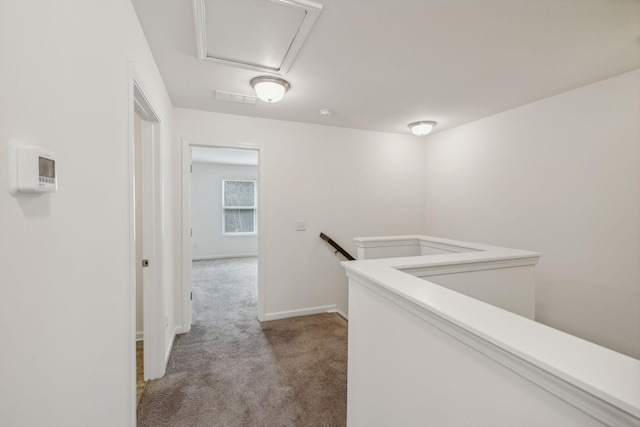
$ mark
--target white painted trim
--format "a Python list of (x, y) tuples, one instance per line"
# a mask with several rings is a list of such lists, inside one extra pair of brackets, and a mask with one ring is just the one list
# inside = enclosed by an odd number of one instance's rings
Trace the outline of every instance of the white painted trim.
[(265, 314), (265, 317), (263, 321), (267, 321), (296, 317), (311, 315), (325, 313), (331, 313), (338, 312), (337, 306), (335, 305), (330, 305), (314, 307), (309, 308), (292, 310), (279, 312), (269, 313)]
[(164, 357), (164, 370), (166, 371), (173, 346), (174, 344), (175, 338), (178, 332), (178, 327), (174, 328), (174, 332), (171, 336), (169, 344), (167, 347)]
[(165, 338), (164, 303), (162, 267), (162, 189), (160, 184), (162, 175), (162, 144), (160, 128), (161, 118), (147, 96), (142, 80), (133, 63), (129, 62), (128, 94), (129, 98), (129, 176), (130, 232), (129, 241), (131, 309), (131, 353), (130, 358), (131, 386), (130, 390), (132, 406), (131, 415), (134, 426), (136, 417), (136, 360), (135, 342), (137, 338), (136, 323), (136, 291), (135, 208), (135, 147), (134, 112), (143, 119), (143, 159), (149, 171), (148, 182), (152, 188), (143, 192), (143, 204), (150, 215), (144, 219), (144, 233), (146, 246), (144, 257), (151, 260), (150, 269), (146, 277), (152, 276), (150, 280), (144, 279), (143, 299), (145, 351), (144, 356), (144, 379), (158, 378), (164, 375), (164, 348)]
[(179, 335), (190, 332), (188, 331), (190, 330), (184, 330), (184, 328), (182, 326), (178, 325), (175, 329), (175, 334), (178, 335)]
[(464, 247), (450, 244), (446, 244), (438, 242), (433, 241), (419, 240), (418, 243), (421, 247), (427, 247), (447, 251), (456, 253), (465, 252), (477, 251), (482, 249)]
[(266, 308), (265, 305), (268, 288), (268, 284), (266, 280), (266, 261), (268, 256), (264, 231), (267, 229), (266, 217), (266, 198), (264, 188), (268, 188), (268, 183), (266, 179), (267, 162), (265, 153), (267, 149), (262, 145), (253, 147), (258, 150), (259, 161), (258, 164), (258, 207), (257, 211), (258, 219), (258, 283), (257, 287), (258, 297), (258, 321), (264, 320)]
[(402, 246), (410, 246), (415, 245), (431, 247), (456, 253), (474, 251), (484, 251), (498, 248), (492, 246), (481, 244), (473, 243), (422, 235), (403, 235), (400, 236), (355, 237), (354, 240), (357, 247), (368, 248)]
[(348, 321), (348, 315), (342, 310), (338, 308), (336, 311), (337, 314), (345, 320)]
[(491, 260), (475, 262), (463, 262), (455, 264), (426, 266), (420, 267), (397, 268), (399, 270), (417, 277), (426, 277), (434, 275), (438, 275), (467, 272), (486, 270), (490, 270), (502, 268), (509, 268), (527, 266), (532, 266), (537, 264), (539, 260), (539, 255), (534, 256), (528, 256), (520, 258), (506, 259)]
[(364, 247), (368, 248), (383, 247), (411, 246), (415, 246), (419, 245), (419, 239), (415, 236), (399, 236), (393, 239), (389, 237), (374, 238), (377, 240), (369, 240), (373, 238), (354, 238), (355, 244), (358, 247)]
[(196, 52), (199, 60), (213, 62), (255, 71), (265, 72), (285, 76), (302, 47), (314, 24), (323, 9), (323, 5), (307, 0), (270, 0), (271, 2), (280, 4), (280, 5), (305, 10), (305, 15), (301, 24), (279, 68), (272, 68), (225, 59), (212, 57), (208, 56), (207, 51), (206, 19), (205, 0), (193, 0), (194, 23), (196, 43)]
[(151, 103), (145, 92), (141, 83), (138, 78), (134, 77), (134, 100), (133, 98), (134, 105), (134, 109), (142, 119), (142, 120), (152, 122), (159, 123), (161, 122), (160, 117), (156, 110)]
[(279, 72), (282, 76), (286, 75), (302, 47), (313, 26), (323, 9), (323, 5), (306, 0), (272, 0), (284, 5), (296, 7), (305, 10), (305, 17), (283, 61)]
[(143, 270), (143, 324), (145, 338), (144, 367), (144, 380), (156, 379), (164, 376), (163, 355), (166, 350), (165, 341), (165, 325), (164, 278), (162, 274), (162, 201), (161, 186), (162, 150), (160, 138), (159, 122), (143, 121), (142, 128), (143, 195), (143, 228), (142, 232), (143, 246), (143, 258), (149, 259), (150, 265)]
[(129, 262), (129, 299), (130, 303), (129, 312), (129, 326), (131, 333), (129, 340), (129, 384), (128, 391), (129, 413), (130, 425), (135, 427), (137, 418), (137, 377), (136, 346), (135, 342), (136, 338), (136, 314), (137, 310), (136, 299), (136, 253), (135, 230), (136, 217), (135, 216), (135, 154), (134, 83), (134, 79), (135, 71), (132, 63), (129, 61), (128, 80), (128, 103), (129, 107), (128, 116), (128, 170), (128, 187), (129, 195), (128, 199), (129, 207), (128, 219), (129, 225), (128, 246), (129, 252), (128, 256)]
[(192, 259), (193, 261), (206, 260), (223, 259), (238, 258), (257, 257), (258, 255), (257, 253), (253, 253), (251, 254), (235, 254), (225, 255), (197, 256), (193, 256)]
[(196, 52), (198, 59), (203, 60), (207, 57), (207, 46), (206, 42), (207, 38), (206, 31), (206, 25), (205, 2), (204, 0), (193, 0), (194, 26), (195, 32), (194, 34), (196, 42)]
[(182, 140), (182, 225), (182, 285), (181, 300), (180, 304), (181, 310), (181, 322), (180, 329), (182, 333), (186, 333), (190, 331), (192, 320), (192, 303), (191, 299), (192, 283), (192, 245), (191, 222), (191, 191), (192, 163), (190, 146), (186, 141)]
[(144, 339), (144, 331), (137, 331), (136, 334), (136, 342), (139, 341), (143, 341)]

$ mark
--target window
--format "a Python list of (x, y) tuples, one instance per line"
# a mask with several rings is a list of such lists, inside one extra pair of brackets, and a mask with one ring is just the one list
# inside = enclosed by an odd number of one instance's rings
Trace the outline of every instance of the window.
[(256, 233), (256, 182), (248, 180), (223, 180), (223, 234), (252, 234)]

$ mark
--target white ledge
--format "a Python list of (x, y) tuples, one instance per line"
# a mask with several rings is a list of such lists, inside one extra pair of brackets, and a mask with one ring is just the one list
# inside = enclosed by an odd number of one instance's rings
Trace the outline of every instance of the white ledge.
[(351, 281), (365, 286), (538, 385), (544, 389), (608, 425), (640, 426), (640, 361), (448, 289), (412, 275), (407, 271), (442, 268), (446, 266), (480, 265), (484, 263), (515, 262), (537, 262), (538, 253), (422, 236), (396, 236), (385, 238), (356, 238), (358, 247), (403, 241), (427, 241), (450, 247), (467, 248), (470, 252), (342, 262)]

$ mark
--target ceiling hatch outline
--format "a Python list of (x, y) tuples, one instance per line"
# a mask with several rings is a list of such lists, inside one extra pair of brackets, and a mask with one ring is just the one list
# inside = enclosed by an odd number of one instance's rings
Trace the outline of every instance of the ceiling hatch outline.
[(276, 66), (270, 66), (259, 64), (258, 61), (253, 62), (237, 60), (229, 58), (213, 56), (209, 54), (209, 49), (207, 35), (207, 25), (206, 0), (193, 0), (194, 18), (195, 25), (197, 57), (201, 60), (211, 62), (257, 71), (260, 71), (285, 76), (290, 68), (323, 8), (323, 5), (306, 0), (262, 0), (268, 3), (272, 3), (294, 9), (299, 12), (303, 12), (301, 22), (288, 46), (281, 62)]

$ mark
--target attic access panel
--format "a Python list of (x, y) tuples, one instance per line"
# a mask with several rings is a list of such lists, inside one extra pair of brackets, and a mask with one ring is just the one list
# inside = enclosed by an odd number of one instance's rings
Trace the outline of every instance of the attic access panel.
[(292, 64), (303, 43), (322, 9), (321, 5), (304, 0), (194, 0), (197, 45), (199, 59), (216, 62), (243, 68), (279, 74), (284, 76)]

